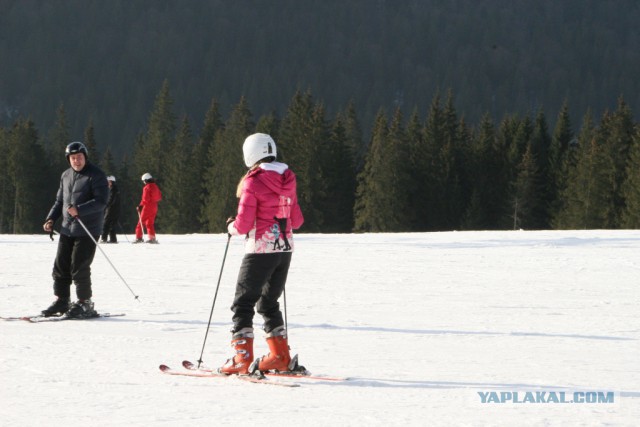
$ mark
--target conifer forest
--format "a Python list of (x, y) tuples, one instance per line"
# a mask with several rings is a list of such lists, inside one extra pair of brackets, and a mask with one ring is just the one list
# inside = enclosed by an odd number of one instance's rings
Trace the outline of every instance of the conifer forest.
[(83, 141), (89, 149), (89, 160), (116, 177), (123, 200), (119, 232), (132, 234), (145, 171), (155, 176), (163, 194), (156, 223), (158, 233), (223, 233), (226, 218), (236, 213), (236, 185), (246, 171), (242, 157), (242, 143), (250, 133), (263, 132), (274, 136), (280, 159), (297, 174), (299, 202), (306, 220), (300, 232), (321, 233), (539, 229), (615, 229), (640, 227), (640, 79), (636, 78), (640, 63), (640, 3), (634, 1), (550, 0), (502, 2), (487, 0), (418, 1), (360, 0), (197, 1), (0, 0), (0, 233), (41, 233), (44, 220), (54, 200), (61, 172), (68, 167), (63, 150), (70, 141)]

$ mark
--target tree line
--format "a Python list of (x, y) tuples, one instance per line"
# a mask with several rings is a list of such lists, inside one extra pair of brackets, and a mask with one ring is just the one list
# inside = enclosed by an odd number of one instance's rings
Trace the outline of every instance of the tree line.
[[(623, 94), (630, 105), (640, 105), (640, 81), (635, 70), (640, 70), (639, 35), (640, 3), (636, 0), (497, 1), (493, 0), (277, 0), (139, 1), (121, 0), (3, 0), (0, 9), (0, 126), (10, 127), (18, 117), (30, 117), (44, 130), (54, 126), (56, 108), (64, 102), (68, 125), (74, 135), (82, 134), (90, 117), (102, 143), (107, 140), (117, 158), (130, 151), (130, 142), (144, 129), (154, 97), (165, 78), (170, 81), (177, 111), (196, 118), (209, 108), (211, 93), (227, 112), (243, 95), (258, 117), (275, 109), (282, 118), (296, 89), (312, 91), (332, 117), (352, 99), (364, 129), (370, 129), (381, 105), (391, 114), (399, 106), (409, 113), (415, 105), (424, 117), (437, 90), (453, 89), (455, 106), (475, 125), (487, 111), (496, 121), (508, 114), (524, 115), (541, 107), (555, 114), (567, 98), (573, 118), (590, 109), (598, 116), (615, 108), (617, 95)], [(191, 125), (200, 134), (202, 120)]]
[[(157, 221), (158, 233), (223, 233), (226, 218), (236, 212), (235, 186), (246, 171), (242, 158), (242, 144), (247, 135), (260, 131), (272, 135), (278, 146), (278, 159), (288, 164), (297, 175), (299, 201), (306, 220), (301, 232), (318, 233), (432, 231), (495, 229), (547, 229), (638, 228), (640, 224), (640, 128), (624, 98), (619, 98), (616, 109), (596, 118), (587, 111), (578, 127), (573, 126), (566, 100), (550, 130), (545, 112), (540, 110), (533, 115), (506, 115), (498, 124), (487, 114), (476, 124), (470, 124), (455, 110), (453, 93), (435, 94), (425, 118), (415, 110), (406, 115), (400, 107), (390, 111), (379, 109), (366, 141), (354, 103), (349, 103), (331, 118), (309, 90), (296, 92), (282, 117), (274, 112), (255, 119), (246, 98), (241, 98), (225, 119), (215, 98), (209, 103), (199, 134), (195, 134), (188, 116), (177, 117), (168, 81), (163, 82), (148, 117), (146, 130), (132, 143), (131, 154), (116, 162), (109, 146), (102, 151), (92, 123), (87, 123), (82, 140), (89, 149), (89, 160), (99, 165), (107, 174), (115, 175), (124, 201), (119, 232), (132, 233), (137, 219), (136, 208), (142, 191), (141, 175), (147, 171), (156, 177), (163, 194)], [(18, 118), (10, 127), (0, 129), (0, 169), (6, 172), (0, 176), (0, 233), (38, 233), (56, 194), (61, 172), (68, 167), (63, 151), (69, 142), (80, 139), (70, 136), (64, 105), (58, 107), (56, 123), (44, 137), (30, 118)]]

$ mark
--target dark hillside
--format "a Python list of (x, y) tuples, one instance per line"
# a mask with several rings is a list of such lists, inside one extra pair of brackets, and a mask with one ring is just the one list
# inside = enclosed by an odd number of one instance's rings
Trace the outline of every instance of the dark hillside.
[(451, 89), (459, 112), (468, 120), (476, 123), (486, 111), (498, 119), (506, 114), (534, 112), (541, 107), (554, 117), (566, 98), (571, 115), (577, 119), (590, 109), (596, 116), (613, 107), (621, 94), (636, 111), (640, 103), (640, 33), (640, 1), (557, 0), (503, 1), (486, 0), (412, 1), (357, 0), (198, 1), (118, 0), (0, 0), (0, 125), (7, 126), (19, 116), (31, 117), (45, 136), (54, 124), (56, 109), (63, 103), (72, 133), (78, 140), (90, 120), (94, 121), (97, 143), (103, 149), (109, 144), (116, 153), (130, 153), (137, 134), (143, 132), (153, 100), (165, 78), (170, 82), (177, 114), (187, 114), (198, 131), (212, 98), (218, 100), (225, 115), (244, 95), (256, 117), (272, 111), (282, 114), (297, 89), (310, 90), (332, 115), (352, 100), (367, 130), (379, 108), (402, 106), (407, 113), (416, 108), (423, 117), (435, 93)]

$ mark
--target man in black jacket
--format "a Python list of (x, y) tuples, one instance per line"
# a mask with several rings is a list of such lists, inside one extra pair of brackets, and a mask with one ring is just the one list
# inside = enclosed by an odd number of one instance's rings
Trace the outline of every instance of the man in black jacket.
[[(42, 311), (43, 316), (49, 316), (65, 314), (70, 317), (83, 318), (96, 316), (92, 300), (91, 275), (90, 269), (95, 253), (96, 247), (95, 243), (102, 231), (104, 209), (108, 199), (109, 191), (106, 176), (103, 171), (88, 161), (88, 153), (85, 145), (80, 142), (72, 142), (66, 148), (66, 157), (71, 167), (62, 173), (56, 199), (47, 217), (43, 227), (45, 231), (51, 232), (55, 221), (62, 216), (62, 221), (57, 252), (52, 275), (54, 280), (54, 294), (57, 298), (48, 308)], [(70, 304), (70, 286), (73, 281), (76, 286), (76, 294), (78, 299), (74, 304)], [(90, 237), (76, 218), (80, 219), (91, 235)]]

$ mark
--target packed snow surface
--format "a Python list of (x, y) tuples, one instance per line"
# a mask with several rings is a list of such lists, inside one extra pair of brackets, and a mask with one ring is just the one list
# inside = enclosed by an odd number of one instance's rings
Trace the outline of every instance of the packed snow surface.
[[(639, 425), (640, 414), (640, 231), (541, 231), (318, 235), (298, 234), (286, 292), (286, 310), (291, 350), (312, 373), (348, 377), (347, 381), (290, 380), (302, 386), (290, 388), (248, 383), (231, 378), (194, 378), (164, 375), (157, 367), (162, 363), (181, 370), (181, 360), (199, 360), (212, 307), (213, 315), (202, 359), (205, 365), (218, 368), (230, 355), (231, 302), (244, 247), (241, 238), (231, 239), (214, 306), (213, 302), (227, 242), (227, 235), (159, 235), (160, 245), (130, 244), (122, 234), (117, 245), (101, 244), (92, 267), (95, 308), (100, 312), (125, 313), (126, 317), (33, 324), (23, 321), (0, 321), (0, 424), (4, 426), (263, 426), (484, 425), (526, 426), (549, 425)], [(57, 244), (44, 235), (0, 235), (0, 316), (34, 315), (53, 301), (51, 272)], [(266, 352), (259, 314), (255, 317), (257, 356)], [(575, 396), (594, 401), (576, 403)]]

